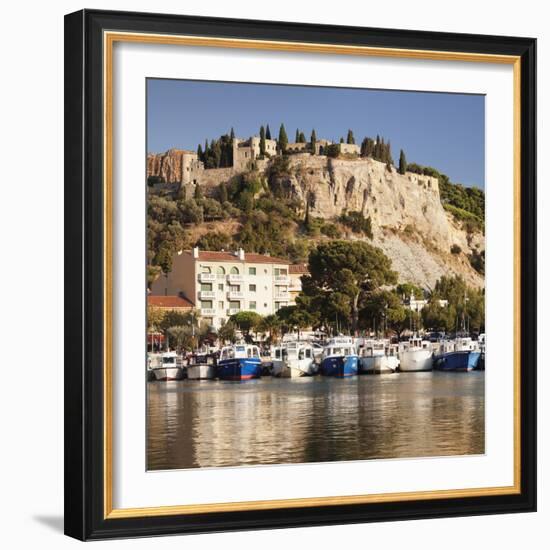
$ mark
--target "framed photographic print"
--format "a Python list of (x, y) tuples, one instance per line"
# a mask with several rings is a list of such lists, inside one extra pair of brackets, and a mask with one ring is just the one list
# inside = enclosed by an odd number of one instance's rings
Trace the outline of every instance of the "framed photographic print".
[(83, 10), (65, 17), (65, 225), (66, 229), (65, 362), (65, 533), (81, 540), (529, 511), (536, 508), (536, 444), (535, 39)]

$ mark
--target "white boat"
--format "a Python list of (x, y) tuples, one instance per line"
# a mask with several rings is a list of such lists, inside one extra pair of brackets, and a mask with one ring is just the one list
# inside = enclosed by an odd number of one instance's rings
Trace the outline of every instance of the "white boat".
[(403, 372), (424, 371), (428, 371), (432, 370), (433, 364), (433, 354), (431, 344), (430, 342), (418, 337), (412, 337), (408, 341), (400, 343), (399, 348), (399, 369)]
[(377, 374), (394, 373), (399, 365), (399, 360), (396, 347), (390, 345), (388, 340), (366, 340), (359, 349), (359, 367), (361, 373), (372, 374)]
[(178, 357), (175, 351), (169, 351), (161, 354), (160, 364), (156, 366), (152, 366), (151, 370), (154, 375), (156, 381), (178, 380), (183, 378), (183, 368), (178, 362)]
[(203, 380), (214, 379), (216, 376), (216, 372), (215, 355), (208, 353), (197, 353), (191, 356), (187, 367), (187, 378), (191, 380)]
[(216, 378), (216, 369), (215, 365), (211, 364), (197, 364), (195, 365), (189, 365), (187, 368), (187, 378), (190, 380), (208, 380)]
[(297, 377), (314, 375), (317, 371), (317, 364), (315, 363), (314, 350), (312, 345), (304, 342), (294, 341), (273, 348), (272, 357), (272, 375), (276, 377)]

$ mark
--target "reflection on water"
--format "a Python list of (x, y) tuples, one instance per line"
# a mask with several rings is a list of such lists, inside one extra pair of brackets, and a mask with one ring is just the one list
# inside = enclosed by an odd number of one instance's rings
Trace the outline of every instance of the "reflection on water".
[(458, 373), (428, 372), (377, 376), (361, 376), (345, 379), (317, 377), (294, 379), (265, 378), (241, 383), (213, 381), (196, 381), (148, 382), (148, 469), (163, 469), (314, 462), (367, 459), (475, 454), (484, 454), (484, 372)]

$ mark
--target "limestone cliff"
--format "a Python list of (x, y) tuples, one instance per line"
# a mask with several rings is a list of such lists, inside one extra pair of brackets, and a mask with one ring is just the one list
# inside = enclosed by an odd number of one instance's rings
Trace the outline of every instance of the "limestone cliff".
[(186, 151), (174, 148), (160, 154), (152, 153), (147, 154), (147, 176), (158, 176), (163, 178), (165, 182), (170, 183), (180, 182), (182, 178), (182, 162), (183, 156)]
[[(484, 278), (471, 267), (468, 257), (473, 251), (480, 252), (486, 248), (482, 232), (467, 233), (442, 206), (437, 179), (411, 173), (399, 174), (393, 166), (390, 170), (385, 164), (369, 158), (348, 160), (296, 155), (290, 160), (290, 175), (279, 178), (279, 183), (289, 194), (309, 203), (310, 215), (328, 219), (337, 217), (345, 211), (359, 211), (372, 219), (373, 244), (380, 247), (391, 259), (402, 280), (433, 288), (437, 279), (443, 275), (460, 274), (470, 284), (481, 288), (484, 284)], [(455, 254), (450, 252), (454, 244)]]

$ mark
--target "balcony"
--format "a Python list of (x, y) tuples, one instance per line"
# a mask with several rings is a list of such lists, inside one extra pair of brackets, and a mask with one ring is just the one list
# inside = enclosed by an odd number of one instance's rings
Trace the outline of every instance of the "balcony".
[(229, 283), (243, 283), (244, 280), (244, 276), (240, 274), (230, 274), (226, 276)]
[(274, 275), (274, 280), (275, 284), (286, 285), (287, 285), (290, 283), (290, 279), (288, 275), (276, 275), (275, 277)]
[(274, 300), (279, 301), (288, 301), (290, 298), (290, 294), (287, 292), (278, 292), (280, 293), (275, 293), (274, 298)]
[(216, 280), (216, 274), (210, 273), (200, 273), (199, 276), (199, 281), (202, 282), (215, 282)]
[(239, 308), (230, 308), (227, 310), (227, 314), (230, 316), (234, 315), (240, 312), (242, 310)]
[(200, 311), (201, 315), (204, 316), (213, 316), (216, 314), (216, 310), (213, 308), (201, 308)]
[(244, 292), (240, 291), (228, 291), (227, 296), (229, 300), (239, 300), (244, 299)]
[(199, 291), (199, 298), (202, 299), (214, 299), (216, 296), (216, 292), (214, 291), (201, 291), (203, 290)]

